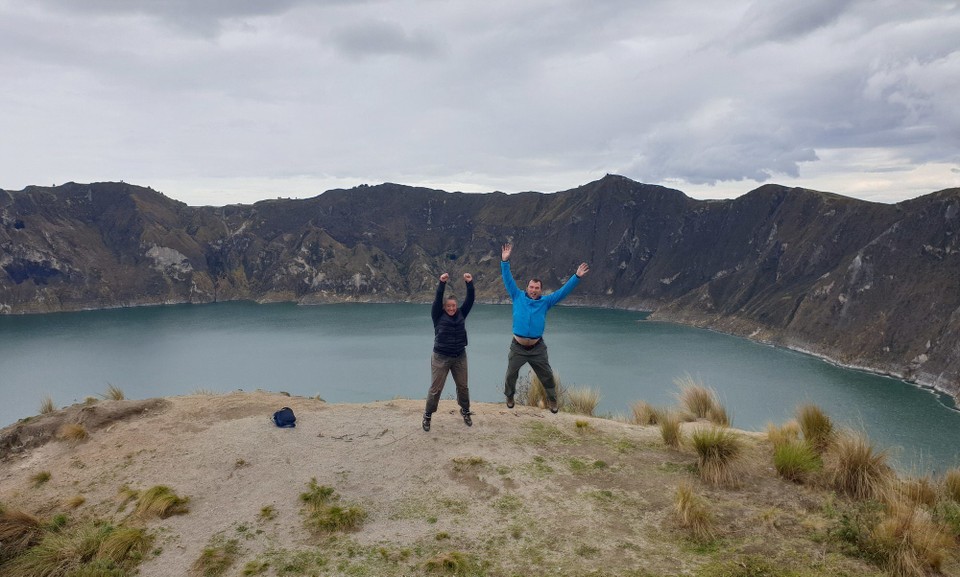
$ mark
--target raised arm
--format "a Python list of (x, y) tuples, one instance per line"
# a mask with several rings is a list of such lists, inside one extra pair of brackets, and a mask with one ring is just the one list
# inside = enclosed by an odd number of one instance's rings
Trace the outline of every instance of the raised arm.
[(474, 302), (475, 294), (472, 273), (464, 273), (463, 277), (466, 283), (467, 291), (466, 297), (460, 308), (462, 315), (466, 318), (472, 308)]
[(443, 299), (446, 283), (449, 278), (449, 273), (442, 273), (439, 278), (439, 282), (431, 310), (431, 316), (434, 322), (438, 320), (443, 311)]
[(572, 291), (577, 285), (582, 277), (589, 272), (589, 267), (587, 263), (583, 262), (578, 267), (576, 271), (559, 290), (542, 298), (546, 299), (550, 306), (557, 304), (572, 292)]

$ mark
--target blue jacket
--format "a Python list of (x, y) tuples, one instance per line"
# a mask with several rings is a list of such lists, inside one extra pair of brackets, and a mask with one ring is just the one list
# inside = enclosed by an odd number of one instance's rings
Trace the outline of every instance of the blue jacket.
[(512, 276), (510, 269), (509, 261), (501, 261), (501, 270), (503, 282), (507, 292), (512, 300), (513, 320), (513, 334), (524, 337), (533, 338), (542, 337), (545, 327), (546, 312), (566, 297), (577, 285), (580, 279), (576, 274), (572, 275), (568, 281), (558, 290), (548, 295), (543, 295), (538, 299), (530, 299), (524, 291), (517, 286)]

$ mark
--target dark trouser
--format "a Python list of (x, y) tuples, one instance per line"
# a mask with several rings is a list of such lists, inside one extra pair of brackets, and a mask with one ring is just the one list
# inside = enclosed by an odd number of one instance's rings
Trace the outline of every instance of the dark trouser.
[(470, 405), (468, 387), (468, 371), (467, 354), (465, 350), (459, 357), (454, 357), (433, 353), (431, 360), (431, 370), (432, 380), (426, 401), (425, 413), (430, 416), (437, 410), (440, 398), (448, 373), (452, 374), (456, 386), (457, 400), (462, 412), (469, 412)]
[(552, 369), (549, 363), (546, 343), (542, 339), (529, 349), (519, 344), (515, 339), (511, 339), (508, 355), (508, 364), (505, 378), (504, 393), (508, 398), (515, 395), (519, 371), (522, 366), (528, 363), (543, 385), (548, 399), (552, 401), (556, 400), (556, 388)]

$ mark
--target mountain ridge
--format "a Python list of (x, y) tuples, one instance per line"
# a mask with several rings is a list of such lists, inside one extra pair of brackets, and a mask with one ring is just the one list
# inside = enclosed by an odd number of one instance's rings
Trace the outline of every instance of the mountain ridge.
[(152, 189), (123, 183), (68, 184), (0, 192), (0, 312), (14, 314), (172, 303), (202, 303), (228, 300), (289, 301), (307, 304), (334, 302), (429, 302), (441, 271), (474, 273), (479, 302), (505, 302), (497, 264), (502, 242), (515, 243), (514, 273), (518, 278), (538, 276), (549, 291), (557, 289), (583, 260), (592, 268), (568, 304), (650, 310), (652, 318), (694, 325), (808, 352), (844, 364), (886, 373), (958, 395), (960, 383), (960, 189), (946, 189), (889, 206), (825, 192), (767, 184), (731, 200), (695, 200), (676, 190), (610, 175), (596, 181), (557, 193), (462, 193), (388, 183), (330, 190), (312, 198), (264, 200), (253, 204), (191, 207)]

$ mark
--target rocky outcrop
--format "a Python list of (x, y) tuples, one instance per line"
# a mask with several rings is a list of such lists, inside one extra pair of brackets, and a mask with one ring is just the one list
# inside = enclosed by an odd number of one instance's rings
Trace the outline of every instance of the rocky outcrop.
[(220, 207), (190, 207), (150, 189), (119, 183), (78, 184), (0, 192), (0, 312), (27, 313), (169, 303), (197, 303), (242, 299), (312, 303), (352, 301), (430, 301), (439, 273), (473, 272), (481, 301), (503, 301), (498, 262), (501, 243), (510, 240), (516, 244), (514, 272), (519, 279), (540, 276), (548, 290), (557, 288), (584, 259), (593, 270), (568, 303), (652, 310), (653, 317), (701, 326), (812, 352), (846, 364), (886, 372), (958, 394), (960, 383), (960, 189), (946, 190), (894, 205), (874, 204), (824, 192), (767, 185), (731, 201), (696, 201), (677, 191), (611, 175), (575, 189), (549, 194), (465, 194), (387, 184), (330, 191), (306, 200), (275, 200)]

